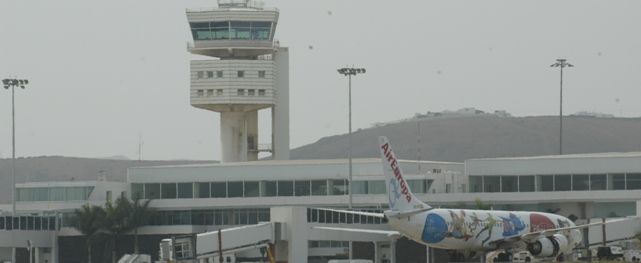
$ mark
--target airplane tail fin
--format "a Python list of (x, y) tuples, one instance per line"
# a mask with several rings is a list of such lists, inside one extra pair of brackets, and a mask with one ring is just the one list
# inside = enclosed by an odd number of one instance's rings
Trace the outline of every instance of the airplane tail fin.
[(390, 210), (401, 211), (405, 211), (423, 209), (428, 209), (431, 207), (418, 199), (412, 193), (409, 185), (403, 177), (403, 173), (397, 160), (397, 156), (393, 151), (387, 138), (382, 135), (379, 139), (379, 147), (381, 154), (384, 175), (388, 197)]

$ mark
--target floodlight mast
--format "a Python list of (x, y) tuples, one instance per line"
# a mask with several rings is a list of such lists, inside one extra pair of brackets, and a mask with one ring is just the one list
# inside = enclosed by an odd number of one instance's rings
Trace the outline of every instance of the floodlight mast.
[[(27, 79), (3, 79), (2, 83), (5, 89), (11, 88), (12, 104), (12, 157), (11, 166), (12, 188), (11, 192), (12, 196), (12, 216), (16, 216), (16, 193), (15, 170), (15, 121), (15, 88), (19, 87), (23, 89), (30, 83)], [(16, 256), (16, 249), (14, 246), (12, 249), (12, 262), (15, 262)], [(16, 239), (13, 236), (14, 231), (12, 231), (12, 239)]]
[[(348, 177), (348, 196), (349, 200), (348, 202), (348, 206), (350, 210), (353, 208), (352, 173), (352, 155), (351, 151), (352, 143), (351, 145), (352, 123), (352, 111), (351, 106), (352, 102), (351, 89), (351, 80), (352, 76), (356, 76), (358, 74), (362, 74), (366, 73), (366, 69), (362, 68), (338, 68), (338, 73), (348, 77), (348, 99), (349, 103), (348, 106), (349, 110), (348, 117), (348, 164), (349, 168)], [(349, 254), (348, 252), (350, 263), (353, 257), (352, 250), (352, 241), (349, 241)]]
[(560, 101), (559, 122), (560, 126), (559, 127), (559, 155), (563, 155), (563, 68), (568, 67), (574, 67), (574, 65), (567, 62), (567, 59), (559, 58), (556, 63), (552, 64), (551, 67), (558, 67), (560, 70)]
[(2, 83), (5, 89), (11, 88), (12, 104), (12, 161), (11, 165), (12, 189), (12, 214), (15, 215), (16, 213), (16, 191), (15, 168), (15, 150), (16, 146), (15, 139), (15, 88), (19, 87), (23, 89), (30, 83), (27, 79), (3, 79)]
[(348, 77), (348, 112), (348, 161), (349, 165), (348, 180), (348, 192), (349, 200), (348, 205), (349, 209), (353, 209), (352, 182), (352, 151), (351, 147), (352, 119), (352, 101), (351, 82), (352, 76), (356, 76), (358, 74), (362, 74), (366, 73), (366, 69), (362, 68), (341, 68), (337, 69), (338, 73)]

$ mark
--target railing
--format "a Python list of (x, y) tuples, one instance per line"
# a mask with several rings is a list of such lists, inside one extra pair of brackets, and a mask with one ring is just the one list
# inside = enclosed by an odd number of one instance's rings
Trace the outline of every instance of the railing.
[(272, 144), (258, 144), (258, 145), (254, 147), (251, 149), (249, 149), (249, 151), (260, 152), (272, 152)]

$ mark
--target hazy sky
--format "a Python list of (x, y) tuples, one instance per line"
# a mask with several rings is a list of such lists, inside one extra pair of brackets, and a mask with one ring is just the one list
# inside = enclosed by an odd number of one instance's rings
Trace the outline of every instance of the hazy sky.
[[(417, 112), (474, 107), (489, 111), (504, 109), (518, 116), (558, 114), (558, 70), (549, 67), (557, 57), (566, 57), (576, 66), (566, 72), (565, 111), (571, 113), (586, 110), (629, 116), (641, 116), (641, 38), (639, 33), (641, 1), (465, 1), (279, 0), (267, 1), (265, 5), (278, 7), (281, 11), (276, 36), (282, 46), (290, 46), (291, 146), (295, 147), (316, 141), (321, 137), (347, 132), (347, 81), (336, 73), (336, 68), (347, 64), (365, 67), (368, 71), (354, 80), (353, 99), (354, 129), (369, 127), (371, 123), (408, 117)], [(123, 155), (137, 159), (139, 134), (144, 138), (143, 159), (219, 159), (219, 115), (189, 106), (189, 60), (198, 58), (186, 52), (186, 43), (191, 37), (185, 15), (185, 8), (214, 7), (217, 1), (137, 0), (88, 1), (84, 0), (1, 0), (0, 8), (0, 78), (15, 76), (29, 79), (32, 84), (16, 93), (17, 112), (18, 156), (58, 155), (88, 157)], [(0, 156), (7, 159), (11, 153), (10, 92), (0, 88)], [(261, 139), (270, 139), (266, 121), (262, 121)]]

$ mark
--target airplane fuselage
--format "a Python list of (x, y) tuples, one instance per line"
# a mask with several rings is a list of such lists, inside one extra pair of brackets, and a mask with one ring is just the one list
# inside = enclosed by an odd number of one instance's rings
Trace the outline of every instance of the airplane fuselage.
[[(510, 237), (544, 230), (576, 226), (573, 222), (565, 217), (554, 214), (533, 212), (519, 212), (484, 210), (447, 209), (433, 209), (402, 217), (388, 217), (389, 225), (395, 230), (405, 234), (410, 238), (416, 241), (435, 248), (476, 251), (496, 250), (500, 240)], [(574, 246), (581, 242), (581, 236), (579, 230), (572, 230), (570, 243)]]

